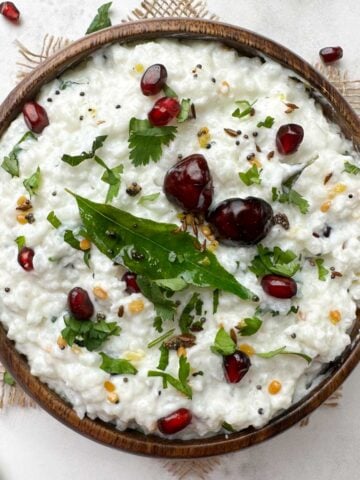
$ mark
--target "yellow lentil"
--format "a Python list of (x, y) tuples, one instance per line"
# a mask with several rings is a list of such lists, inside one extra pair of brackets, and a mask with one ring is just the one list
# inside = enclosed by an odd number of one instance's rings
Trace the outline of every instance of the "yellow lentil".
[(104, 388), (109, 392), (114, 392), (116, 388), (114, 384), (113, 383), (109, 381), (105, 381), (104, 384)]
[(25, 215), (23, 214), (18, 214), (16, 218), (17, 218), (18, 223), (23, 224), (29, 223), (28, 222)]
[(104, 300), (108, 299), (108, 293), (102, 288), (98, 286), (93, 288), (93, 292), (96, 298), (97, 298), (100, 300)]
[(320, 207), (321, 212), (326, 213), (329, 209), (331, 205), (331, 201), (327, 200), (329, 201), (325, 201)]
[(329, 312), (329, 318), (332, 324), (333, 323), (335, 325), (341, 321), (341, 314), (339, 310), (332, 310), (330, 311)]
[(130, 313), (135, 314), (140, 313), (144, 308), (144, 304), (143, 300), (139, 299), (136, 299), (129, 303), (128, 308)]
[(114, 404), (118, 404), (120, 401), (119, 395), (115, 392), (110, 392), (107, 397), (107, 398), (109, 402)]
[(275, 394), (279, 393), (282, 387), (281, 383), (277, 380), (272, 380), (274, 381), (271, 381), (268, 387), (268, 391), (271, 395), (275, 395)]
[(67, 345), (67, 343), (65, 339), (60, 335), (57, 340), (57, 344), (61, 350), (64, 350)]
[(245, 353), (249, 356), (251, 356), (255, 354), (255, 350), (251, 345), (244, 343), (239, 345), (238, 349), (244, 353)]
[(81, 250), (85, 251), (90, 249), (91, 245), (90, 241), (88, 239), (84, 239), (80, 241), (79, 245)]

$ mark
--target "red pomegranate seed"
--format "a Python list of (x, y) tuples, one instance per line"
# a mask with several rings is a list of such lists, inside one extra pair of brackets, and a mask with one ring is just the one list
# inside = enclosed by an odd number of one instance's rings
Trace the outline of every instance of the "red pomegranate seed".
[(20, 14), (20, 13), (16, 6), (11, 2), (4, 2), (0, 3), (0, 14), (1, 14), (9, 20), (13, 22), (17, 22), (19, 20)]
[(32, 101), (25, 103), (23, 109), (23, 113), (25, 122), (29, 129), (38, 134), (42, 132), (45, 127), (49, 125), (49, 122), (47, 114), (44, 108), (36, 102)]
[(148, 119), (153, 126), (162, 126), (166, 125), (174, 118), (179, 114), (180, 110), (180, 105), (179, 101), (175, 98), (171, 97), (163, 97), (156, 101), (152, 109), (148, 114)]
[(212, 227), (215, 237), (222, 243), (235, 246), (237, 245), (244, 246), (256, 244), (268, 234), (273, 224), (273, 211), (271, 206), (263, 199), (256, 197), (248, 197), (244, 199), (238, 198), (232, 198), (224, 200), (211, 210), (208, 216), (208, 220)]
[(223, 364), (224, 374), (226, 379), (228, 383), (238, 383), (245, 375), (248, 371), (251, 365), (250, 357), (245, 353), (241, 351), (236, 351), (234, 354), (225, 356), (223, 358)]
[(90, 298), (86, 290), (85, 290), (80, 287), (75, 287), (69, 292), (68, 297), (68, 305), (70, 310), (74, 317), (78, 320), (89, 320), (94, 313), (94, 307)]
[(338, 60), (342, 58), (343, 56), (343, 49), (339, 46), (335, 47), (328, 47), (322, 48), (319, 52), (319, 54), (324, 63), (330, 63)]
[(180, 408), (174, 412), (169, 415), (165, 417), (160, 418), (157, 422), (158, 428), (162, 433), (166, 435), (170, 435), (178, 432), (182, 430), (189, 425), (192, 419), (192, 412), (185, 408)]
[(167, 79), (167, 71), (164, 65), (160, 64), (154, 64), (147, 69), (143, 75), (140, 84), (142, 92), (145, 96), (149, 96), (158, 94), (161, 91), (165, 84)]
[(284, 155), (288, 155), (296, 152), (303, 139), (304, 135), (304, 130), (300, 125), (296, 124), (285, 124), (280, 127), (276, 135), (276, 145), (278, 150), (280, 154)]
[(264, 291), (269, 295), (277, 298), (286, 299), (291, 298), (296, 295), (297, 291), (297, 285), (295, 281), (291, 278), (284, 277), (277, 275), (270, 274), (263, 277), (261, 281), (261, 285)]
[(23, 246), (20, 250), (18, 254), (18, 262), (22, 268), (26, 271), (30, 271), (34, 269), (33, 264), (33, 258), (35, 254), (34, 250), (30, 248)]
[(128, 271), (129, 272), (125, 272), (121, 279), (123, 281), (126, 283), (126, 287), (125, 291), (129, 294), (130, 294), (141, 292), (136, 280), (137, 276), (135, 273)]
[(164, 191), (167, 197), (170, 202), (179, 206), (186, 211), (196, 213), (206, 213), (212, 201), (213, 193), (213, 186), (211, 174), (206, 160), (202, 154), (193, 154), (178, 162), (167, 171), (164, 181)]

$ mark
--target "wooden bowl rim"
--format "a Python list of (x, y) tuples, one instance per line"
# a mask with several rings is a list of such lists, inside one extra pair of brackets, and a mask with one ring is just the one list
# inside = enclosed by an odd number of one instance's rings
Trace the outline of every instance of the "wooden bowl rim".
[[(80, 419), (70, 405), (37, 378), (31, 375), (26, 359), (15, 350), (14, 343), (7, 338), (5, 329), (0, 323), (0, 359), (24, 390), (43, 408), (60, 421), (77, 432), (100, 443), (132, 453), (171, 458), (191, 458), (215, 455), (235, 451), (266, 440), (287, 429), (312, 412), (336, 390), (355, 367), (360, 360), (360, 341), (357, 336), (344, 353), (341, 361), (335, 366), (332, 375), (326, 378), (306, 396), (260, 429), (249, 428), (238, 433), (185, 441), (164, 439), (153, 435), (146, 435), (130, 430), (123, 432), (117, 430), (110, 424), (88, 418)], [(255, 50), (286, 66), (302, 77), (326, 98), (343, 121), (348, 134), (356, 144), (360, 144), (360, 121), (356, 114), (336, 89), (318, 72), (309, 64), (286, 48), (275, 42), (251, 31), (227, 24), (207, 20), (168, 18), (131, 22), (117, 25), (82, 38), (52, 56), (40, 65), (13, 89), (0, 107), (0, 136), (4, 132), (20, 111), (24, 102), (34, 97), (40, 87), (54, 78), (67, 68), (100, 48), (118, 41), (122, 43), (166, 37), (215, 40)]]

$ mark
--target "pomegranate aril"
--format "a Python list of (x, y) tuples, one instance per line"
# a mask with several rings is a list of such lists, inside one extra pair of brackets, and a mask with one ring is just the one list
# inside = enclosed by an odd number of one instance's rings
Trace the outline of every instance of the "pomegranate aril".
[(172, 167), (168, 171), (165, 176), (164, 183), (164, 192), (168, 200), (188, 212), (205, 214), (211, 204), (213, 196), (213, 186), (211, 174), (206, 160), (204, 156), (200, 154), (194, 154), (185, 158), (178, 162)]
[(86, 290), (85, 290), (80, 287), (75, 287), (69, 292), (68, 297), (68, 304), (70, 311), (74, 317), (78, 320), (89, 320), (94, 313), (94, 307), (92, 302)]
[(125, 291), (130, 294), (136, 293), (140, 292), (140, 289), (138, 285), (136, 280), (137, 276), (135, 273), (128, 271), (129, 272), (125, 272), (121, 279), (123, 281), (126, 283), (126, 287)]
[(45, 127), (49, 125), (49, 122), (47, 114), (44, 108), (36, 102), (32, 101), (25, 103), (23, 109), (23, 113), (25, 122), (29, 129), (34, 132), (39, 134), (43, 131)]
[(328, 47), (322, 48), (319, 52), (319, 54), (324, 63), (330, 63), (338, 60), (342, 58), (343, 56), (343, 52), (342, 47), (339, 46), (335, 47)]
[(277, 132), (276, 137), (276, 147), (280, 154), (284, 155), (288, 155), (293, 153), (297, 151), (303, 139), (304, 135), (304, 130), (300, 125), (296, 124), (286, 124), (281, 126)]
[(148, 119), (150, 123), (154, 126), (162, 126), (166, 125), (174, 118), (179, 114), (180, 110), (180, 105), (179, 101), (175, 98), (171, 97), (163, 97), (156, 101), (152, 109), (148, 114)]
[(270, 274), (263, 277), (261, 281), (261, 285), (264, 291), (269, 295), (274, 297), (283, 299), (287, 299), (291, 298), (296, 295), (297, 291), (297, 285), (295, 281), (291, 278), (281, 276), (272, 274)]
[(216, 238), (224, 244), (245, 246), (256, 244), (266, 236), (273, 224), (273, 211), (271, 206), (265, 201), (256, 197), (248, 197), (244, 199), (238, 198), (232, 198), (225, 200), (219, 204), (212, 210), (208, 216), (208, 220), (212, 226)]
[(25, 246), (23, 247), (22, 247), (18, 253), (18, 262), (21, 267), (26, 271), (30, 271), (34, 269), (33, 264), (33, 258), (35, 254), (34, 250)]
[(17, 22), (19, 20), (20, 14), (20, 13), (16, 6), (11, 2), (4, 2), (0, 3), (0, 14), (1, 14), (9, 20), (13, 22)]
[(192, 415), (191, 411), (185, 408), (180, 408), (174, 412), (169, 415), (165, 417), (160, 418), (157, 422), (157, 426), (161, 433), (168, 435), (174, 434), (182, 430), (191, 423)]
[(228, 383), (238, 383), (245, 375), (248, 371), (251, 365), (250, 357), (245, 353), (241, 351), (236, 351), (234, 354), (225, 356), (223, 358), (223, 364), (224, 374), (226, 379)]
[(140, 86), (143, 94), (147, 96), (154, 95), (158, 94), (161, 91), (165, 84), (167, 79), (167, 71), (164, 65), (160, 64), (155, 64), (148, 67), (148, 68), (143, 75), (141, 81)]

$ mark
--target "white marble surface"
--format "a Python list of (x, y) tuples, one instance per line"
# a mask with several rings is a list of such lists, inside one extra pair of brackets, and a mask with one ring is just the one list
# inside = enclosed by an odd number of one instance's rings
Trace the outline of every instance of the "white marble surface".
[[(182, 479), (270, 480), (354, 480), (360, 477), (360, 410), (357, 403), (360, 393), (360, 368), (344, 383), (343, 394), (337, 407), (321, 407), (311, 417), (309, 425), (302, 427), (296, 426), (279, 436), (265, 443), (237, 453), (216, 458), (212, 463), (212, 471), (207, 474), (201, 473), (201, 466), (211, 469), (207, 459), (191, 465), (133, 456), (98, 445), (69, 430), (39, 409), (8, 408), (0, 413), (0, 480), (63, 480), (69, 478), (80, 480), (98, 480), (179, 479), (183, 471), (190, 470)], [(323, 46), (339, 44), (344, 48), (344, 58), (341, 63), (342, 68), (347, 69), (351, 79), (360, 79), (359, 32), (360, 0), (208, 0), (209, 9), (223, 20), (257, 31), (287, 46), (313, 64), (318, 58), (317, 52)], [(0, 102), (16, 83), (18, 54), (14, 41), (19, 40), (34, 51), (39, 51), (44, 33), (76, 39), (85, 31), (101, 0), (88, 0), (84, 3), (73, 0), (15, 0), (24, 18), (18, 28), (0, 19)], [(125, 17), (131, 9), (139, 5), (140, 0), (114, 0), (112, 12), (113, 23)]]

